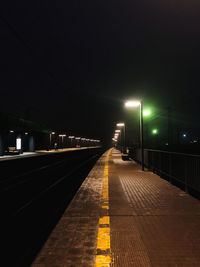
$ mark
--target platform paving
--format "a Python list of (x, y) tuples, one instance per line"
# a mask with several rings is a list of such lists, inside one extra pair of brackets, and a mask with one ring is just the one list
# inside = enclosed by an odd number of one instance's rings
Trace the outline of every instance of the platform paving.
[[(133, 161), (122, 161), (120, 153), (113, 149), (110, 155), (106, 152), (99, 160), (91, 171), (57, 225), (51, 234), (48, 240), (34, 261), (31, 267), (50, 267), (55, 266), (60, 267), (92, 266), (110, 267), (148, 266), (158, 267), (196, 267), (200, 266), (200, 201), (187, 194), (183, 191), (148, 170), (142, 172), (139, 165)], [(106, 245), (111, 247), (105, 250), (106, 261), (99, 264), (96, 260), (99, 251), (97, 247), (99, 242), (98, 238), (99, 230), (101, 227), (106, 229), (107, 241)], [(106, 191), (105, 186), (108, 186), (108, 194), (107, 208), (102, 209), (102, 195), (105, 199)], [(108, 173), (108, 185), (105, 179), (106, 175), (105, 169)], [(101, 218), (104, 218), (104, 223), (100, 224)], [(110, 262), (106, 257), (111, 257)]]

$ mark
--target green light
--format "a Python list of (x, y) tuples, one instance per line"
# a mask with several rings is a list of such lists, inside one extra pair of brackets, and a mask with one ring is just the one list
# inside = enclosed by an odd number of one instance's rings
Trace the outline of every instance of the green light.
[(151, 113), (151, 111), (149, 110), (144, 110), (143, 113), (144, 116), (149, 116)]
[(152, 132), (152, 134), (157, 135), (158, 133), (158, 129), (153, 129)]

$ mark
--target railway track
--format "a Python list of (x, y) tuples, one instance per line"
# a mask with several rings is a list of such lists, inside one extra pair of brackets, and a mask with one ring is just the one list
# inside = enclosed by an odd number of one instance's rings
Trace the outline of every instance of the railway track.
[(32, 166), (33, 162), (29, 158), (30, 170), (26, 167), (24, 172), (18, 168), (16, 175), (12, 170), (11, 174), (1, 178), (0, 183), (2, 209), (2, 220), (3, 224), (2, 231), (2, 240), (5, 251), (6, 260), (7, 264), (3, 266), (18, 267), (29, 266), (34, 257), (66, 208), (72, 198), (92, 167), (103, 151), (100, 149), (94, 149), (89, 151), (69, 152), (52, 155), (49, 159), (42, 157), (40, 159), (32, 158), (36, 165)]

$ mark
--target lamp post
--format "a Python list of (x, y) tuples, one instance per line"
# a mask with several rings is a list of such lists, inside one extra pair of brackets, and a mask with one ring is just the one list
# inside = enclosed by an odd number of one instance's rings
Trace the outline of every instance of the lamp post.
[(62, 150), (63, 148), (63, 138), (66, 137), (66, 134), (61, 134), (58, 136), (62, 138)]
[(68, 139), (69, 137), (71, 144), (71, 148), (72, 146), (72, 140), (76, 137), (74, 136), (68, 136)]
[(81, 137), (75, 137), (76, 143), (76, 147), (80, 147), (80, 141)]
[(123, 127), (124, 136), (123, 149), (123, 154), (125, 151), (125, 146), (126, 148), (125, 143), (125, 123), (117, 123), (116, 126), (119, 127)]
[[(51, 143), (52, 135), (55, 135), (55, 132), (51, 132), (50, 135), (50, 146), (49, 150), (51, 150)], [(26, 133), (25, 132), (25, 134), (26, 134)]]
[(125, 103), (125, 107), (130, 108), (136, 107), (140, 106), (140, 139), (141, 155), (141, 167), (143, 172), (144, 170), (144, 149), (143, 142), (144, 144), (143, 139), (143, 101), (139, 100), (141, 101), (128, 101)]
[(115, 138), (117, 135), (117, 138), (120, 136), (118, 144), (120, 148), (121, 153), (122, 151), (121, 152), (122, 148), (121, 149), (122, 143), (121, 145), (122, 141), (121, 130), (120, 129), (116, 129), (115, 132), (115, 136), (114, 134)]

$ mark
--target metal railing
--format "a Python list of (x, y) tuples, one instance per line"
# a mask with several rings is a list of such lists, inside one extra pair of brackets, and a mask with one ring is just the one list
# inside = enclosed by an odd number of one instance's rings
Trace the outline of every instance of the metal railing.
[[(199, 197), (200, 189), (200, 155), (186, 154), (159, 150), (145, 149), (144, 152), (144, 159), (145, 167), (171, 182), (176, 185), (183, 189), (187, 192), (198, 195)], [(140, 149), (136, 149), (132, 151), (131, 156), (134, 159), (139, 162), (141, 162), (140, 155)]]

